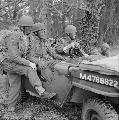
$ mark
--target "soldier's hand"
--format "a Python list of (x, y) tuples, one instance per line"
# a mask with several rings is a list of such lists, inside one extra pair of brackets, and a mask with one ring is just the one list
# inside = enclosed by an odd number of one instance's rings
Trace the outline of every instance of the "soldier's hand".
[(34, 70), (38, 69), (36, 68), (36, 64), (31, 62), (30, 62), (29, 66), (32, 67), (33, 71)]

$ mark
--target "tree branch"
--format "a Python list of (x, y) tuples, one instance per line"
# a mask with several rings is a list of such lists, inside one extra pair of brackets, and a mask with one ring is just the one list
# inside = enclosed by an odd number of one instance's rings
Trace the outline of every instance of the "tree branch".
[(3, 15), (0, 15), (0, 17), (2, 17), (8, 13), (4, 13)]
[[(17, 0), (16, 0), (14, 1), (13, 1), (2, 6), (1, 4), (0, 6), (0, 10), (10, 5), (15, 3), (16, 1), (17, 3)], [(18, 2), (17, 4), (21, 2), (23, 0), (18, 0)]]

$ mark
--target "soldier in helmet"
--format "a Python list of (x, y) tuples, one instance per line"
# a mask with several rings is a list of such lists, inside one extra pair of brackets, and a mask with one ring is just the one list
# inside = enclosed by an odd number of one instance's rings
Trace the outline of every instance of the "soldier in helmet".
[[(52, 48), (51, 46), (50, 46), (52, 42), (50, 40), (50, 45), (49, 42), (46, 46), (46, 38), (44, 32), (45, 32), (45, 28), (43, 24), (41, 23), (37, 23), (33, 25), (32, 33), (33, 31), (32, 37), (33, 35), (35, 39), (32, 40), (32, 42), (31, 46), (32, 46), (29, 54), (28, 57), (29, 60), (35, 62), (37, 64), (38, 68), (38, 72), (41, 72), (42, 76), (46, 79), (48, 80), (49, 78), (51, 81), (52, 77), (52, 73), (48, 66), (53, 67), (53, 63), (54, 64), (57, 62), (54, 60), (65, 60), (62, 56), (57, 54)], [(49, 41), (49, 39), (47, 40), (48, 41)], [(41, 63), (42, 61), (42, 65)]]
[(80, 48), (79, 47), (80, 47), (78, 42), (75, 42), (76, 33), (77, 31), (76, 32), (76, 27), (72, 25), (68, 25), (67, 27), (66, 25), (65, 31), (66, 37), (62, 39), (60, 39), (58, 45), (57, 43), (56, 49), (55, 49), (58, 54), (67, 55), (71, 54), (70, 53), (71, 48), (73, 48), (78, 47), (79, 48), (82, 55), (87, 56), (87, 54)]
[(35, 43), (34, 50), (35, 48), (34, 52), (36, 52), (32, 54), (33, 56), (37, 55), (35, 56), (40, 57), (40, 59), (44, 58), (46, 60), (50, 60), (51, 58), (51, 61), (53, 57), (53, 59), (64, 60), (65, 60), (62, 56), (57, 54), (53, 49), (52, 44), (54, 41), (50, 39), (47, 39), (47, 41), (44, 33), (45, 32), (45, 28), (43, 24), (41, 23), (36, 23), (37, 24), (34, 24), (32, 33), (33, 32), (35, 35), (37, 37), (35, 37), (37, 41)]
[[(42, 44), (40, 44), (39, 40), (35, 37), (33, 33), (30, 33), (30, 34), (27, 35), (27, 39), (28, 39), (29, 46), (27, 52), (28, 50), (26, 58), (37, 65), (35, 66), (38, 66), (38, 70), (39, 68), (40, 70), (46, 68), (47, 65), (45, 61), (44, 61), (39, 58), (42, 58), (43, 54), (42, 50), (43, 52), (44, 50), (44, 46), (43, 48)], [(46, 91), (43, 91), (45, 92), (41, 95), (45, 98), (49, 98), (49, 99), (55, 96), (57, 94), (55, 93), (50, 93)], [(41, 41), (43, 44), (45, 37), (43, 34), (45, 29), (43, 25), (40, 25), (42, 29), (40, 30), (41, 34), (40, 34), (42, 39)], [(33, 32), (33, 31), (35, 28), (34, 27), (34, 23), (32, 27), (32, 31)], [(37, 34), (36, 31), (35, 34)]]
[(20, 94), (21, 80), (21, 75), (24, 75), (29, 78), (29, 80), (31, 84), (37, 91), (40, 96), (52, 98), (55, 94), (48, 94), (42, 86), (41, 80), (39, 78), (36, 71), (36, 64), (27, 59), (27, 56), (28, 52), (30, 45), (29, 47), (29, 42), (27, 38), (27, 35), (31, 32), (33, 24), (34, 24), (33, 21), (32, 17), (28, 16), (22, 16), (19, 21), (19, 25), (18, 23), (20, 29), (19, 31), (15, 31), (10, 34), (5, 40), (6, 50), (4, 54), (4, 60), (1, 61), (1, 65), (4, 71), (7, 72), (9, 80), (9, 85), (10, 83), (9, 90), (9, 96), (7, 101), (8, 105), (8, 110), (14, 110), (15, 108), (15, 106)]

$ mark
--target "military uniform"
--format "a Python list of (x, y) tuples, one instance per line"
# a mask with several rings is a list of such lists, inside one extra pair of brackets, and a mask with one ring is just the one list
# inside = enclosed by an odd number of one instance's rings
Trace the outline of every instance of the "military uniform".
[(70, 38), (68, 37), (63, 37), (65, 38), (60, 38), (58, 41), (57, 46), (56, 44), (55, 50), (58, 54), (65, 55), (69, 55), (69, 50), (65, 53), (63, 50), (64, 47), (68, 45), (72, 42)]
[(48, 79), (52, 79), (52, 75), (51, 71), (53, 68), (53, 66), (59, 61), (56, 61), (56, 59), (60, 60), (64, 60), (65, 59), (61, 56), (57, 54), (53, 51), (53, 47), (52, 49), (51, 46), (45, 44), (45, 42), (41, 40), (39, 40), (39, 38), (32, 33), (32, 34), (29, 35), (29, 41), (31, 45), (29, 46), (31, 46), (28, 53), (27, 58), (28, 59), (33, 62), (37, 64), (38, 66), (38, 71), (42, 73), (43, 77), (47, 79), (48, 81)]
[(14, 106), (15, 105), (17, 100), (20, 93), (21, 81), (21, 75), (24, 75), (29, 78), (29, 80), (34, 88), (35, 84), (36, 85), (42, 86), (42, 84), (38, 76), (37, 77), (37, 72), (30, 67), (29, 65), (30, 61), (26, 59), (27, 52), (29, 44), (27, 40), (27, 38), (23, 33), (19, 31), (18, 33), (18, 31), (16, 32), (11, 33), (9, 37), (5, 40), (6, 49), (4, 59), (1, 63), (1, 65), (4, 71), (6, 71), (8, 75), (10, 87), (9, 85), (9, 90), (8, 105)]
[(53, 48), (50, 47), (52, 46), (47, 45), (43, 42), (37, 37), (33, 34), (29, 35), (29, 40), (31, 44), (31, 47), (28, 55), (28, 59), (31, 61), (36, 63), (37, 64), (43, 63), (41, 62), (44, 61), (47, 63), (48, 61), (52, 61), (53, 59), (64, 60), (66, 60), (64, 58), (56, 53)]
[(60, 55), (56, 53), (55, 48), (55, 44), (53, 47), (52, 44), (49, 44), (45, 43), (45, 46), (47, 54), (49, 54), (49, 57), (50, 55), (53, 59), (57, 60), (61, 60), (64, 61), (66, 59), (64, 58)]
[(40, 59), (40, 58), (44, 58), (44, 53), (45, 55), (44, 51), (45, 51), (44, 47), (39, 39), (38, 39), (33, 33), (29, 35), (28, 38), (30, 45), (30, 49), (28, 51), (27, 59), (29, 59), (31, 61), (36, 63), (37, 65), (39, 63)]

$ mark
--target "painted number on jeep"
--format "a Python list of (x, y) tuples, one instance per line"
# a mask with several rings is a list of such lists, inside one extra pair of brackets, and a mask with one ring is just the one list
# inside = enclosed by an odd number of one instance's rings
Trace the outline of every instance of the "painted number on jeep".
[(80, 73), (80, 79), (83, 79), (84, 80), (93, 82), (105, 85), (115, 87), (119, 84), (118, 83), (116, 80), (114, 80), (104, 77), (99, 77), (98, 75), (94, 75), (90, 74)]

